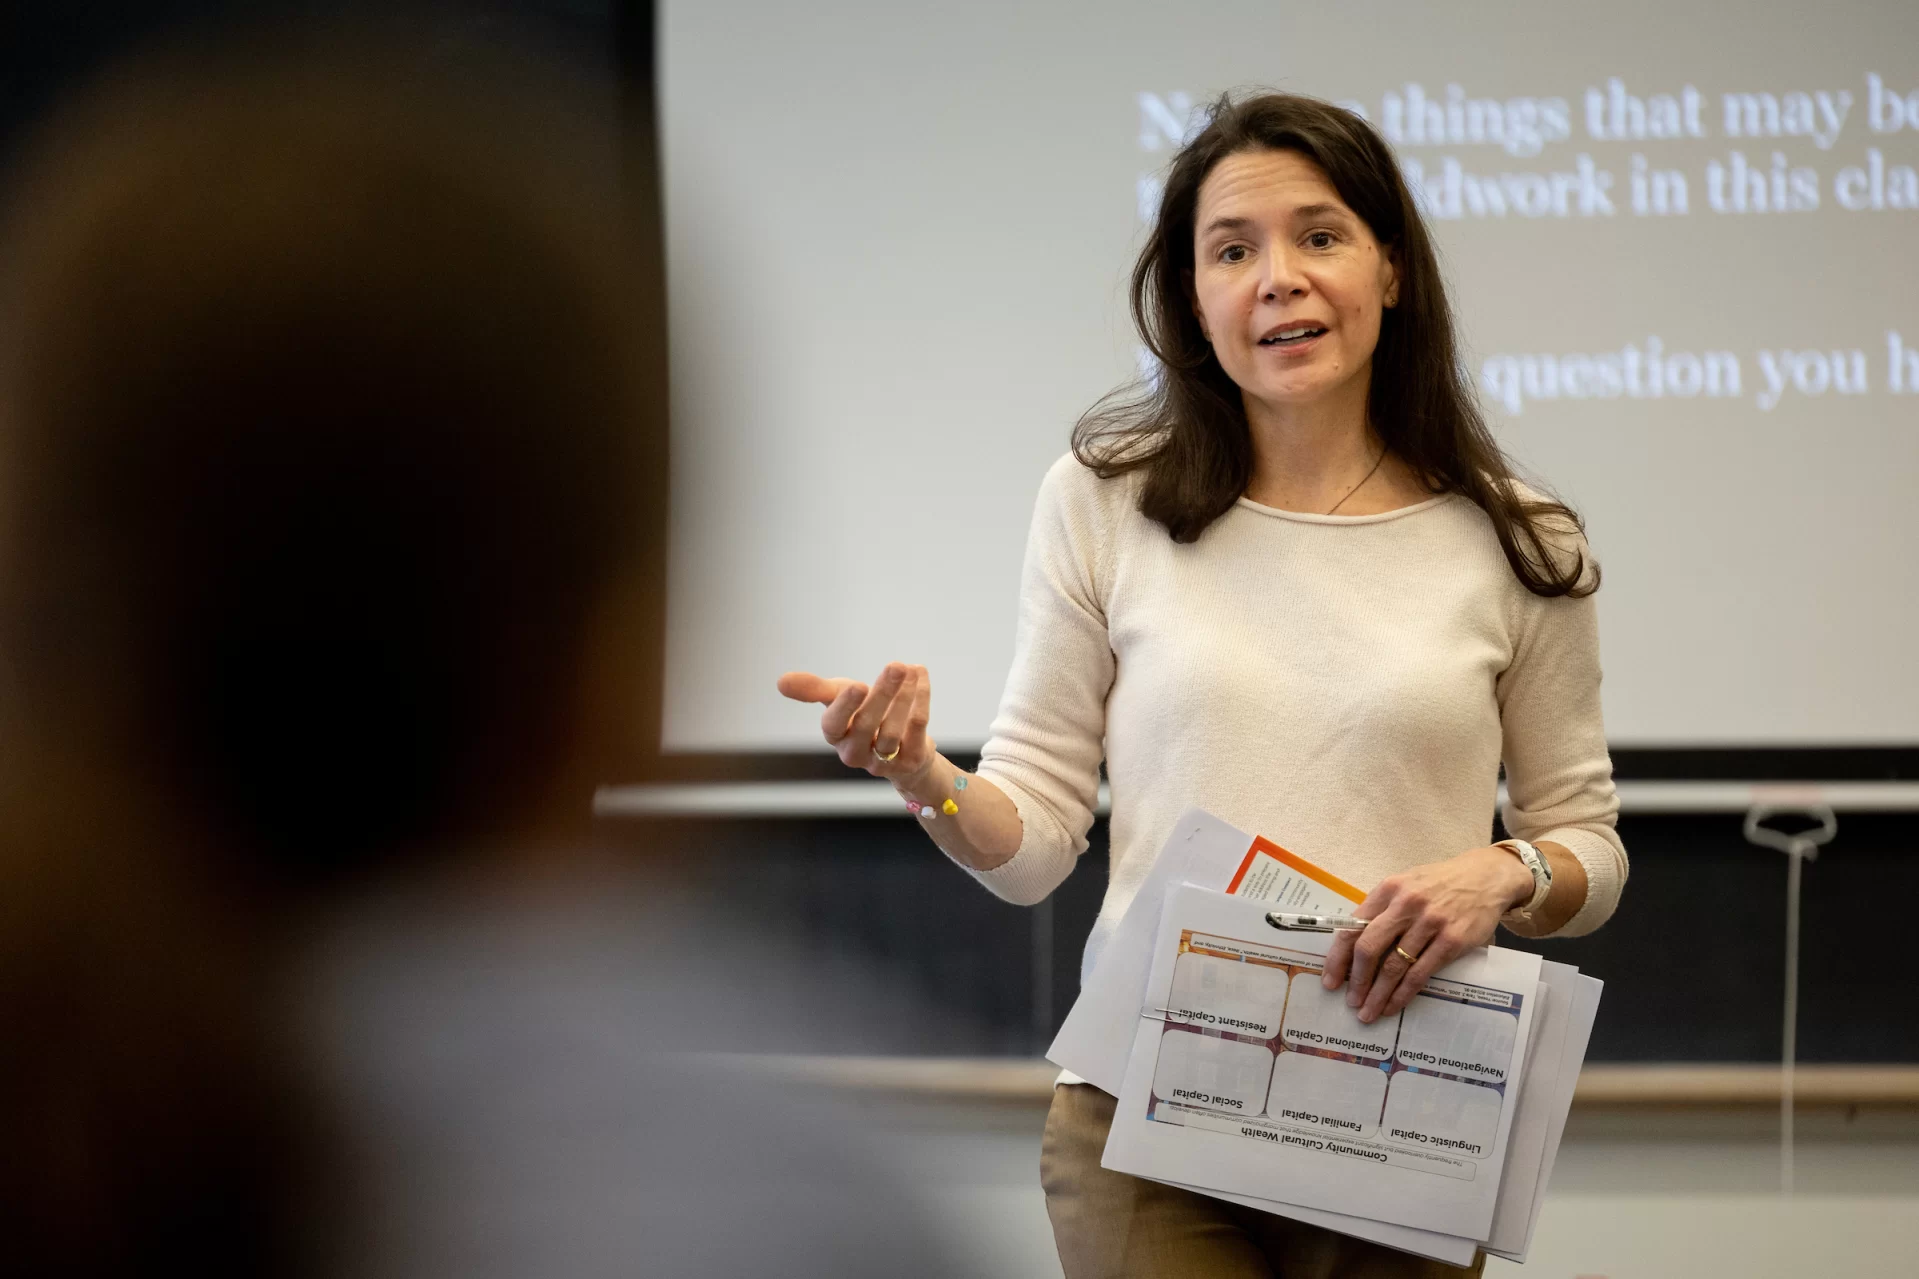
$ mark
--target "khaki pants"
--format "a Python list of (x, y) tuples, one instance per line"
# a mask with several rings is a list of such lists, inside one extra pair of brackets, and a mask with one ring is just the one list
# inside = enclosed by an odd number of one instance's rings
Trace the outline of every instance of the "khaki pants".
[(1041, 1179), (1066, 1279), (1455, 1279), (1482, 1273), (1484, 1253), (1467, 1269), (1456, 1268), (1309, 1225), (1102, 1168), (1099, 1163), (1116, 1107), (1115, 1099), (1089, 1084), (1056, 1086), (1046, 1124), (1041, 1155)]

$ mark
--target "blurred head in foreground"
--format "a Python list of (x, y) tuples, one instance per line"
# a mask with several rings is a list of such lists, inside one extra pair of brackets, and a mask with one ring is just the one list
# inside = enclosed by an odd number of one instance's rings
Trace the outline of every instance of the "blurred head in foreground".
[(9, 1135), (0, 1198), (20, 1264), (125, 1274), (189, 1255), (202, 1272), (282, 1270), (315, 1200), (290, 1149), (306, 1138), (297, 1072), (281, 1070), (267, 991), (290, 941), (343, 886), (444, 856), (550, 850), (578, 836), (595, 782), (632, 771), (646, 703), (663, 475), (650, 275), (628, 242), (617, 155), (595, 151), (552, 98), (535, 104), (426, 83), (417, 64), (248, 51), (145, 66), (74, 103), (19, 158), (0, 230), (0, 789), (10, 823), (0, 862), (0, 1109)]
[(333, 879), (363, 858), (580, 813), (586, 750), (632, 732), (634, 698), (581, 697), (597, 628), (628, 599), (652, 516), (641, 508), (655, 432), (634, 272), (610, 181), (532, 150), (536, 119), (379, 74), (378, 67), (267, 60), (136, 77), (67, 113), (16, 178), (0, 263), (0, 612), (20, 715), (30, 728), (54, 727), (64, 749), (143, 775), (192, 828), (217, 820), (253, 865), (289, 882)]

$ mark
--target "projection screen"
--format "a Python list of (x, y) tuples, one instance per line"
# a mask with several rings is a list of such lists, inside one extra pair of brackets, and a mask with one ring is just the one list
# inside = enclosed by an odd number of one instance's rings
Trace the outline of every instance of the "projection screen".
[(933, 731), (943, 747), (983, 742), (1010, 659), (1019, 564), (1034, 493), (1083, 409), (1142, 370), (1124, 288), (1163, 165), (1211, 94), (1262, 85), (1313, 93), (1360, 110), (1392, 140), (1436, 230), (1474, 375), (1504, 445), (1584, 514), (1607, 577), (1600, 600), (1608, 734), (1617, 746), (1919, 744), (1919, 680), (1912, 677), (1919, 516), (1919, 5), (1619, 4), (1600, 6), (1212, 3), (733, 4), (665, 2), (659, 31), (676, 459), (665, 744), (672, 751), (774, 751), (817, 745), (816, 716), (774, 694), (775, 675), (792, 667), (869, 678), (890, 658), (925, 663), (934, 676)]

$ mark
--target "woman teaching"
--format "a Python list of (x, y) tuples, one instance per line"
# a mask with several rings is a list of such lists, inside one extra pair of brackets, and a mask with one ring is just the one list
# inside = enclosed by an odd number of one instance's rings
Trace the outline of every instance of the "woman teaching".
[[(1599, 576), (1572, 510), (1521, 484), (1481, 416), (1462, 366), (1431, 240), (1388, 147), (1359, 116), (1308, 97), (1273, 94), (1215, 103), (1210, 120), (1175, 157), (1130, 289), (1135, 323), (1161, 368), (1155, 381), (1095, 405), (1042, 483), (1026, 552), (1014, 664), (976, 775), (939, 755), (928, 732), (932, 682), (923, 667), (892, 663), (870, 684), (793, 672), (779, 681), (785, 696), (825, 704), (821, 730), (846, 764), (890, 780), (940, 848), (1002, 899), (1035, 904), (1061, 884), (1086, 846), (1103, 759), (1111, 787), (1111, 879), (1083, 961), (1089, 972), (1181, 811), (1195, 805), (1277, 840), (1371, 893), (1356, 911), (1370, 926), (1338, 935), (1323, 976), (1367, 1022), (1399, 1012), (1434, 972), (1505, 925), (1527, 937), (1590, 932), (1613, 913), (1627, 872), (1601, 716), (1594, 594)], [(1100, 1168), (1114, 1099), (1070, 1079), (1056, 1087), (1042, 1151), (1042, 1183), (1067, 1279), (1113, 1276), (1374, 1276), (1478, 1273), (1456, 1269), (1286, 1219)], [(1489, 844), (1503, 762), (1510, 840)]]

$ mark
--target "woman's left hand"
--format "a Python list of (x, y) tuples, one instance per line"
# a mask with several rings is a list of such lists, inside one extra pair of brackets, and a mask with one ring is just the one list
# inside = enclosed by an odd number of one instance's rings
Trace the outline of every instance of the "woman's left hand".
[(1508, 849), (1489, 845), (1463, 853), (1446, 861), (1418, 866), (1383, 880), (1353, 913), (1370, 921), (1364, 932), (1348, 930), (1335, 933), (1323, 970), (1323, 986), (1329, 990), (1349, 981), (1347, 1005), (1358, 1009), (1362, 1023), (1398, 1013), (1424, 986), (1431, 975), (1468, 949), (1490, 943), (1502, 915), (1529, 900), (1535, 887), (1526, 866)]

